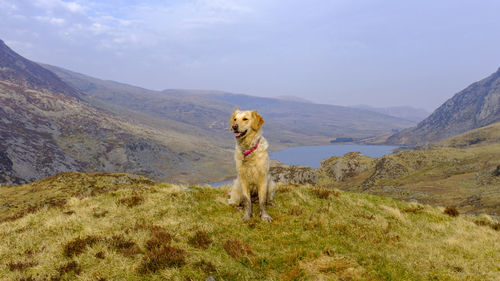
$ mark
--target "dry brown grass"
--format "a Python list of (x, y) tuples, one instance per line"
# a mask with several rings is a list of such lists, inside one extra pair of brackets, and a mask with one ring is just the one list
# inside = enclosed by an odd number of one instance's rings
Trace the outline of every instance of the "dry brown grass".
[(126, 238), (123, 235), (119, 234), (121, 235), (113, 235), (108, 241), (109, 246), (111, 247), (121, 254), (126, 257), (131, 257), (136, 255), (142, 253), (142, 252), (138, 245), (133, 241)]
[(133, 195), (128, 197), (122, 198), (118, 200), (118, 204), (126, 205), (126, 206), (130, 208), (136, 206), (137, 206), (143, 203), (144, 199), (142, 196), (138, 195)]
[(195, 234), (188, 239), (188, 243), (193, 246), (199, 248), (203, 249), (207, 249), (213, 241), (205, 230), (198, 230)]
[(340, 196), (340, 192), (336, 190), (332, 189), (319, 187), (316, 187), (312, 189), (313, 194), (315, 194), (318, 198), (323, 199), (328, 199), (330, 195), (335, 195), (333, 196), (338, 197)]
[(207, 274), (215, 273), (216, 272), (216, 268), (214, 264), (208, 261), (202, 260), (193, 264), (193, 267), (200, 269), (202, 271)]
[(145, 245), (146, 249), (151, 250), (158, 248), (165, 245), (169, 245), (172, 239), (172, 235), (171, 234), (164, 231), (153, 229), (152, 232), (152, 237), (147, 241)]
[(456, 217), (459, 216), (460, 213), (459, 212), (456, 208), (456, 207), (449, 206), (445, 208), (444, 213), (445, 214), (446, 214), (452, 217)]
[(494, 230), (499, 231), (500, 231), (500, 222), (493, 221), (490, 217), (486, 215), (482, 215), (482, 216), (477, 217), (474, 221), (475, 224), (479, 226), (487, 226)]
[(68, 257), (77, 256), (84, 252), (88, 246), (91, 246), (101, 240), (99, 237), (93, 236), (88, 236), (83, 238), (79, 237), (76, 238), (70, 241), (64, 245), (63, 250), (64, 255)]
[(73, 273), (77, 275), (81, 273), (82, 269), (80, 265), (75, 261), (70, 261), (60, 266), (58, 270), (59, 276), (60, 277), (68, 273)]
[(32, 261), (25, 262), (19, 261), (21, 262), (11, 262), (7, 263), (7, 266), (10, 271), (21, 271), (34, 266), (38, 264), (37, 263)]
[(222, 246), (227, 253), (233, 258), (237, 258), (245, 256), (253, 255), (253, 252), (249, 244), (245, 242), (236, 239), (232, 239), (230, 240), (226, 240)]
[(96, 253), (95, 256), (96, 258), (100, 259), (104, 259), (106, 256), (104, 252), (102, 251), (100, 251)]
[(185, 264), (185, 259), (187, 254), (185, 250), (176, 247), (161, 245), (163, 246), (153, 248), (144, 256), (143, 261), (138, 271), (143, 274), (149, 273), (153, 273), (161, 269), (168, 267), (179, 267)]

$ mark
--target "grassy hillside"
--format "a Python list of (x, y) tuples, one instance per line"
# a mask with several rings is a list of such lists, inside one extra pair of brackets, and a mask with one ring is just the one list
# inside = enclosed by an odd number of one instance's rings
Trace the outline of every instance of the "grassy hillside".
[(464, 133), (450, 138), (436, 144), (433, 146), (442, 146), (463, 148), (465, 147), (478, 146), (497, 143), (500, 143), (500, 122), (498, 122), (493, 124), (473, 130)]
[(280, 185), (277, 191), (274, 207), (268, 210), (275, 220), (271, 223), (263, 223), (256, 217), (246, 224), (241, 221), (242, 212), (225, 204), (228, 186), (217, 188), (191, 186), (187, 188), (166, 184), (156, 184), (145, 178), (124, 174), (94, 174), (66, 173), (25, 185), (0, 188), (0, 275), (5, 280), (202, 280), (212, 275), (218, 280), (498, 280), (500, 273), (500, 250), (498, 226), (487, 217), (453, 217), (443, 213), (443, 209), (422, 205), (405, 203), (382, 197), (323, 189), (312, 186)]
[[(333, 157), (323, 160), (320, 168), (313, 171), (316, 175), (316, 184), (329, 188), (336, 188), (352, 192), (361, 192), (390, 197), (400, 200), (413, 201), (440, 206), (454, 206), (462, 213), (480, 214), (485, 213), (496, 217), (500, 216), (500, 143), (463, 148), (449, 147), (440, 147), (427, 149), (403, 151), (391, 154), (378, 158), (372, 158), (364, 156), (359, 153), (349, 153), (342, 157)], [(286, 169), (282, 174), (289, 173)]]

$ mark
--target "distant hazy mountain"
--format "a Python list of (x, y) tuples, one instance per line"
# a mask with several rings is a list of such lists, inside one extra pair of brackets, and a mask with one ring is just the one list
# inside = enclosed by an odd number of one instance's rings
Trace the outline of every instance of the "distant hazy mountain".
[[(163, 130), (142, 124), (138, 120), (132, 121), (93, 106), (85, 101), (88, 97), (64, 82), (52, 72), (28, 60), (17, 54), (0, 41), (0, 183), (23, 183), (65, 171), (84, 171), (125, 172), (146, 175), (156, 179), (168, 180), (174, 182), (204, 182), (208, 180), (215, 180), (227, 175), (233, 167), (230, 163), (232, 153), (208, 141), (186, 135), (174, 130)], [(211, 169), (213, 163), (218, 163), (216, 168)]]
[(295, 96), (292, 96), (286, 95), (284, 96), (276, 96), (275, 98), (284, 100), (300, 102), (305, 103), (311, 103), (313, 102), (307, 99)]
[[(364, 138), (388, 133), (395, 129), (401, 129), (404, 124), (415, 124), (410, 121), (370, 111), (340, 106), (320, 104), (283, 99), (259, 97), (241, 94), (218, 92), (204, 93), (203, 97), (209, 97), (215, 100), (227, 103), (233, 108), (250, 109), (258, 109), (266, 118), (267, 125), (266, 132), (272, 142), (281, 143), (316, 144), (327, 144), (331, 140), (340, 137)], [(173, 94), (182, 93), (176, 90), (165, 90), (164, 93)], [(183, 95), (190, 93), (183, 89)]]
[(400, 132), (392, 136), (388, 139), (388, 143), (401, 144), (415, 144), (439, 141), (447, 138), (473, 129), (482, 127), (500, 121), (500, 68), (497, 72), (482, 80), (474, 83), (455, 95), (432, 113), (430, 116), (421, 122), (414, 128), (410, 128)]
[(430, 112), (423, 109), (406, 106), (382, 107), (374, 107), (366, 105), (357, 105), (352, 107), (356, 108), (376, 112), (388, 115), (415, 122), (419, 122), (429, 116)]
[(332, 139), (345, 136), (359, 138), (387, 133), (394, 129), (402, 129), (415, 123), (384, 115), (367, 111), (337, 106), (298, 102), (273, 98), (265, 98), (219, 91), (203, 90), (171, 89), (159, 92), (115, 82), (102, 80), (53, 66), (43, 65), (53, 71), (66, 82), (87, 94), (86, 99), (91, 103), (121, 115), (125, 115), (135, 119), (139, 116), (142, 122), (150, 125), (175, 130), (201, 138), (207, 139), (225, 148), (232, 148), (234, 144), (232, 136), (228, 130), (228, 119), (234, 108), (247, 109), (258, 109), (263, 115), (266, 121), (264, 128), (266, 137), (271, 141), (273, 149), (294, 145), (328, 144)]

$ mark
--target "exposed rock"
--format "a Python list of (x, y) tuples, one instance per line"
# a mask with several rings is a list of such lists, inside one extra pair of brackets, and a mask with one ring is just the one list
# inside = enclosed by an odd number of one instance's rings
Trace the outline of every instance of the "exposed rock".
[(304, 184), (316, 184), (318, 179), (318, 174), (316, 170), (309, 167), (301, 166), (276, 166), (270, 168), (270, 173), (272, 177), (275, 182), (287, 183)]
[(373, 185), (376, 180), (384, 178), (394, 179), (402, 176), (408, 174), (409, 170), (404, 166), (395, 160), (389, 157), (385, 156), (386, 157), (379, 158), (375, 166), (375, 170), (373, 174), (362, 184), (366, 189)]
[(356, 176), (363, 172), (370, 171), (368, 170), (373, 169), (374, 163), (374, 159), (363, 155), (359, 152), (351, 152), (346, 154), (342, 157), (331, 157), (326, 159), (321, 162), (320, 168), (322, 172), (335, 181), (345, 181), (345, 180)]

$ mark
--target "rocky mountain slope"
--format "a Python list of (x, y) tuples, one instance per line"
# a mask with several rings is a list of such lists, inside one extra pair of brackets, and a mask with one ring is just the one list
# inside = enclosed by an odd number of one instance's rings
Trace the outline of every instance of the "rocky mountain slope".
[[(208, 179), (217, 180), (228, 174), (233, 167), (229, 164), (231, 152), (209, 142), (188, 136), (173, 130), (160, 130), (123, 117), (119, 117), (107, 111), (95, 107), (85, 101), (86, 97), (77, 90), (68, 85), (52, 72), (18, 55), (2, 42), (0, 48), (0, 123), (0, 183), (8, 184), (28, 182), (64, 171), (103, 171), (114, 172), (125, 171), (148, 176), (152, 178), (180, 182), (195, 182)], [(213, 163), (219, 163), (217, 169), (211, 169)]]
[(19, 55), (12, 50), (0, 39), (0, 81), (8, 82), (14, 84), (27, 88), (40, 91), (54, 92), (77, 98), (81, 98), (81, 93), (64, 83), (58, 76), (42, 67), (36, 63), (29, 60)]
[(459, 216), (451, 209), (437, 208), (414, 203), (406, 203), (383, 197), (345, 192), (306, 185), (280, 185), (277, 190), (273, 206), (268, 209), (274, 220), (270, 223), (264, 223), (256, 216), (246, 224), (241, 221), (241, 211), (226, 204), (228, 186), (217, 188), (191, 186), (187, 189), (165, 183), (157, 184), (146, 178), (125, 174), (97, 174), (65, 173), (26, 185), (0, 188), (0, 229), (0, 276), (7, 280), (286, 280), (498, 280), (499, 273), (500, 245), (498, 241), (498, 223), (487, 216), (476, 217)]
[(393, 144), (421, 144), (439, 141), (464, 132), (500, 121), (500, 67), (497, 72), (482, 80), (474, 83), (454, 96), (437, 109), (427, 118), (418, 124), (417, 127), (408, 129), (395, 134), (388, 139), (386, 143)]
[(43, 65), (54, 72), (66, 82), (87, 94), (88, 102), (120, 114), (133, 112), (142, 116), (143, 120), (149, 119), (148, 124), (162, 124), (166, 126), (174, 126), (172, 122), (180, 126), (186, 124), (185, 131), (198, 132), (206, 137), (216, 139), (218, 143), (229, 146), (233, 146), (233, 140), (227, 130), (228, 117), (235, 108), (259, 110), (266, 120), (265, 127), (265, 135), (271, 142), (273, 149), (294, 145), (328, 144), (330, 140), (344, 136), (359, 138), (389, 133), (394, 129), (400, 129), (413, 125), (412, 122), (381, 114), (339, 106), (317, 104), (280, 99), (256, 97), (247, 95), (226, 93), (219, 91), (190, 90), (174, 89), (157, 92), (111, 81), (105, 81), (53, 66)]

